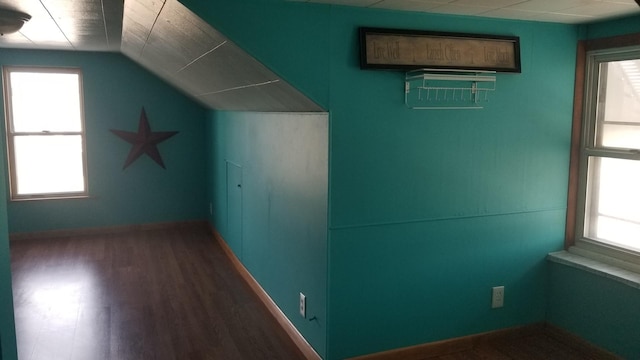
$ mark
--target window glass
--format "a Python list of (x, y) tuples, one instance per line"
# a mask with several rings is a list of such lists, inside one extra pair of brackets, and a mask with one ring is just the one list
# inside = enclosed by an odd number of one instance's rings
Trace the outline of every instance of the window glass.
[(80, 112), (79, 96), (80, 92), (79, 85), (79, 74), (71, 73), (46, 73), (12, 72), (11, 77), (12, 111), (13, 109), (12, 119), (13, 131), (18, 132), (67, 131), (74, 131), (78, 132), (82, 130), (82, 122)]
[(6, 122), (11, 196), (12, 200), (57, 198), (62, 197), (83, 197), (87, 195), (85, 140), (83, 118), (82, 81), (80, 69), (4, 67), (5, 107), (7, 111)]
[(598, 95), (598, 106), (597, 121), (596, 146), (619, 148), (640, 149), (640, 60), (626, 60), (606, 62), (600, 65), (600, 83)]
[(16, 166), (17, 190), (19, 194), (61, 193), (70, 192), (83, 192), (84, 188), (82, 138), (78, 135), (70, 135), (66, 136), (15, 136), (14, 147)]
[(637, 185), (640, 178), (640, 161), (605, 157), (590, 157), (589, 162), (589, 190), (585, 224), (585, 237), (640, 251), (640, 200), (640, 186)]

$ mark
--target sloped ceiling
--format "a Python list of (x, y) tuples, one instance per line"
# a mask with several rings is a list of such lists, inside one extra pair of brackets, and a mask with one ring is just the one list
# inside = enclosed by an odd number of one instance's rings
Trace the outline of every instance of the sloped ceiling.
[(176, 0), (157, 1), (151, 0), (126, 0), (124, 7), (123, 32), (121, 50), (124, 54), (179, 88), (190, 94), (202, 103), (212, 108), (226, 110), (265, 111), (322, 111), (321, 108), (202, 20)]
[(0, 37), (0, 47), (98, 51), (119, 51), (209, 108), (221, 110), (280, 112), (315, 112), (324, 110), (190, 11), (176, 0), (124, 0), (58, 0), (0, 0), (0, 8), (22, 11), (32, 16), (20, 32)]

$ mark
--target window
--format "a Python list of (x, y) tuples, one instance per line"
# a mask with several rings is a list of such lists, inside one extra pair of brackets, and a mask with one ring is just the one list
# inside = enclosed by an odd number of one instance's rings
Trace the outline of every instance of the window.
[(85, 143), (81, 73), (80, 69), (5, 67), (3, 71), (8, 155), (9, 159), (10, 188), (12, 200), (55, 198), (86, 197), (87, 193)]
[(599, 50), (587, 52), (586, 65), (582, 136), (580, 162), (578, 216), (576, 228), (576, 246), (627, 260), (631, 257), (635, 263), (640, 253), (640, 46), (631, 48)]

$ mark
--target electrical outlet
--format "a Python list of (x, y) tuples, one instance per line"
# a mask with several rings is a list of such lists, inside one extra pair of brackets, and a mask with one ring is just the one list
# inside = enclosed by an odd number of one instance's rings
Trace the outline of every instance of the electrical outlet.
[(500, 308), (504, 306), (504, 286), (497, 286), (492, 288), (492, 298), (491, 307), (494, 308)]
[(299, 298), (299, 309), (300, 315), (304, 318), (306, 318), (306, 296), (302, 293), (300, 291)]

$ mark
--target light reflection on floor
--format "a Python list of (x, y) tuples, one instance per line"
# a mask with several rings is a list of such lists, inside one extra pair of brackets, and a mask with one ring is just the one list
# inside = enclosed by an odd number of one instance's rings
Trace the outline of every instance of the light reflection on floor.
[(70, 265), (54, 265), (29, 269), (23, 268), (14, 270), (13, 282), (16, 322), (16, 331), (20, 360), (51, 359), (80, 359), (89, 360), (104, 350), (103, 333), (105, 324), (100, 322), (100, 318), (108, 317), (108, 308), (98, 295), (104, 293), (101, 289), (101, 282), (96, 276), (91, 264), (75, 263)]

